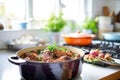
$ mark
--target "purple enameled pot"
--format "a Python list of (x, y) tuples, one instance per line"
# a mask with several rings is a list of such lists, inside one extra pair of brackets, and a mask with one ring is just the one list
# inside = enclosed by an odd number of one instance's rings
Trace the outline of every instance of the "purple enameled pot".
[(43, 49), (47, 47), (48, 46), (36, 46), (38, 47), (33, 47), (27, 48), (20, 50), (15, 54), (17, 55), (10, 56), (8, 59), (10, 62), (14, 64), (19, 66), (20, 73), (22, 78), (24, 78), (26, 80), (69, 80), (73, 79), (77, 76), (81, 74), (82, 68), (82, 58), (84, 54), (84, 52), (80, 49), (74, 47), (66, 46), (60, 46), (58, 47), (63, 47), (81, 55), (82, 56), (78, 59), (62, 62), (51, 62), (47, 63), (49, 62), (32, 61), (28, 61), (24, 59), (20, 58), (20, 55), (24, 54), (26, 52), (32, 51), (34, 50)]

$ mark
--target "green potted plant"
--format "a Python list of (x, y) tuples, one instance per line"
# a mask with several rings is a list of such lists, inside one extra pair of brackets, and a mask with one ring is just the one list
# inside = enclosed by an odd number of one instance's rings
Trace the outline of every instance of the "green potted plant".
[(48, 20), (46, 25), (45, 29), (51, 32), (59, 32), (65, 27), (66, 23), (66, 21), (62, 18), (63, 14), (60, 10), (60, 12), (58, 16), (57, 16), (53, 13)]
[[(91, 29), (91, 33), (97, 34), (96, 33), (98, 32), (97, 21), (94, 19), (86, 17), (83, 23), (82, 27), (83, 33), (85, 29), (86, 30), (90, 31)], [(89, 33), (90, 33), (90, 32), (89, 31)]]
[(61, 10), (58, 16), (57, 16), (54, 14), (52, 14), (48, 20), (46, 25), (45, 28), (46, 30), (50, 32), (50, 43), (54, 43), (53, 42), (59, 43), (59, 41), (60, 31), (65, 27), (66, 23), (66, 22), (63, 18), (63, 14)]

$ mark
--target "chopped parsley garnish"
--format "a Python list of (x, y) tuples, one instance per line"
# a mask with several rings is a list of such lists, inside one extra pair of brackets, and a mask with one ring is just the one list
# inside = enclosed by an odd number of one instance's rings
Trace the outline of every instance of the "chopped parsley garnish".
[(52, 52), (56, 49), (58, 48), (56, 44), (54, 42), (54, 44), (47, 47), (47, 49), (51, 51)]

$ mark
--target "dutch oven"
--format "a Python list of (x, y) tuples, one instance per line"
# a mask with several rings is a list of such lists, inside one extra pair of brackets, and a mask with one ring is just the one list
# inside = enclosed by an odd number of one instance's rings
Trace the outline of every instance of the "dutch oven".
[(78, 46), (82, 46), (89, 45), (92, 43), (93, 38), (97, 37), (93, 34), (90, 34), (77, 32), (76, 33), (72, 33), (63, 35), (61, 36), (63, 37), (65, 42), (66, 42), (66, 44)]
[(80, 49), (74, 47), (66, 46), (60, 46), (58, 47), (62, 47), (72, 51), (72, 52), (80, 54), (81, 57), (73, 60), (69, 60), (64, 62), (47, 62), (33, 61), (24, 59), (20, 57), (22, 54), (30, 51), (41, 49), (44, 49), (48, 46), (38, 46), (34, 47), (31, 47), (22, 49), (16, 52), (16, 55), (13, 55), (8, 58), (9, 61), (14, 64), (19, 66), (20, 73), (22, 78), (24, 78), (26, 80), (69, 80), (73, 79), (77, 76), (81, 74), (82, 68), (82, 58), (84, 54), (84, 52)]

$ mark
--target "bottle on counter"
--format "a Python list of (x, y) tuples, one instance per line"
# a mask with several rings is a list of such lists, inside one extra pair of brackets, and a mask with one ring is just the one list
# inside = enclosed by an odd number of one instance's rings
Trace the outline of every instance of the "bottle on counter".
[(3, 24), (1, 22), (0, 24), (0, 30), (3, 30), (4, 28)]

